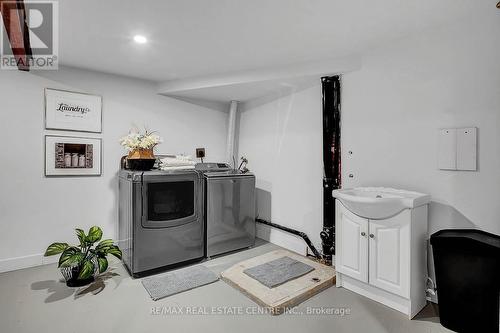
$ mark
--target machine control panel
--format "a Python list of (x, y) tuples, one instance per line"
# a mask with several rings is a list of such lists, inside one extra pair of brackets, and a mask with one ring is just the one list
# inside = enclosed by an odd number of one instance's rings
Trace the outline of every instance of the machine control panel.
[(231, 167), (226, 163), (197, 163), (195, 169), (204, 172), (212, 172), (227, 171), (231, 170)]

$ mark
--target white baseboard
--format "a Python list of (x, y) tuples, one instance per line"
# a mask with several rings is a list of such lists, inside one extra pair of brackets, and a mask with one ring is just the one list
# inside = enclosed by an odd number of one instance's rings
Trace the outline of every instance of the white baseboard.
[[(46, 257), (42, 253), (25, 256), (10, 258), (0, 259), (0, 273), (38, 266), (50, 264), (57, 263), (59, 259), (59, 255), (57, 255)], [(124, 240), (120, 241), (120, 240), (116, 243), (121, 249), (126, 244)]]
[(306, 255), (305, 250), (307, 246), (301, 238), (271, 227), (266, 225), (258, 224), (257, 223), (256, 234), (257, 237), (301, 255)]
[[(286, 232), (276, 228), (273, 228), (267, 225), (257, 223), (256, 234), (257, 237), (301, 255), (305, 256), (307, 251), (310, 255), (312, 252), (304, 241), (301, 237)], [(312, 244), (318, 249), (321, 253), (321, 250), (318, 244)]]
[(55, 263), (58, 262), (59, 256), (44, 257), (44, 254), (36, 254), (32, 255), (5, 259), (0, 260), (0, 273), (22, 269), (37, 266)]

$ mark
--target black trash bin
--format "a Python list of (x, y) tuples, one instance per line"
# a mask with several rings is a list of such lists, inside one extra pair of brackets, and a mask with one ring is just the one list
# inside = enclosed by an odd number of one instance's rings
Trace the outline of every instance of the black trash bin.
[(431, 235), (430, 242), (432, 246), (433, 252), (440, 319), (441, 324), (447, 328), (459, 332), (479, 332), (483, 333), (492, 332), (499, 333), (499, 327), (500, 256), (500, 236), (474, 229), (449, 229), (439, 231)]

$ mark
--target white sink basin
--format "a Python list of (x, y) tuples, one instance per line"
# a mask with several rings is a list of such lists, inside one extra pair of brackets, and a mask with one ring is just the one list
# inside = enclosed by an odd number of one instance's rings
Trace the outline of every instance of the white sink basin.
[(338, 199), (349, 211), (359, 216), (370, 219), (385, 219), (396, 215), (405, 209), (411, 209), (426, 204), (430, 202), (430, 196), (417, 192), (380, 187), (357, 187), (359, 188), (333, 190), (332, 194), (334, 198)]

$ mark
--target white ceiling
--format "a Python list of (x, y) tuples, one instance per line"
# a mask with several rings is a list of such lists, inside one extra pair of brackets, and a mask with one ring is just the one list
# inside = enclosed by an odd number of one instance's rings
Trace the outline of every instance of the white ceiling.
[(217, 106), (218, 110), (228, 110), (228, 101), (235, 100), (241, 102), (246, 102), (259, 100), (263, 101), (287, 95), (314, 85), (319, 85), (321, 77), (327, 75), (341, 74), (361, 69), (361, 60), (359, 56), (352, 55), (347, 57), (330, 59), (326, 61), (317, 61), (284, 66), (278, 66), (214, 75), (208, 75), (182, 79), (176, 79), (159, 83), (157, 90), (160, 94), (181, 99), (185, 101), (191, 100), (194, 104), (200, 104), (200, 101), (217, 102), (211, 106)]
[(260, 98), (267, 97), (277, 97), (287, 95), (293, 92), (298, 91), (316, 84), (320, 85), (320, 80), (318, 76), (304, 76), (285, 81), (281, 80), (275, 80), (251, 82), (242, 83), (224, 86), (204, 87), (204, 88), (184, 90), (170, 93), (160, 93), (197, 104), (201, 101), (218, 102), (217, 109), (223, 111), (229, 110), (229, 101), (235, 100), (241, 102), (255, 101)]
[[(473, 14), (487, 5), (494, 7), (496, 0), (322, 0), (151, 0), (147, 1), (127, 0), (64, 0), (60, 3), (60, 60), (62, 64), (161, 82), (177, 79), (258, 68), (267, 68), (355, 54), (385, 42)], [(145, 45), (137, 45), (131, 39), (137, 33), (147, 37), (150, 42)]]

